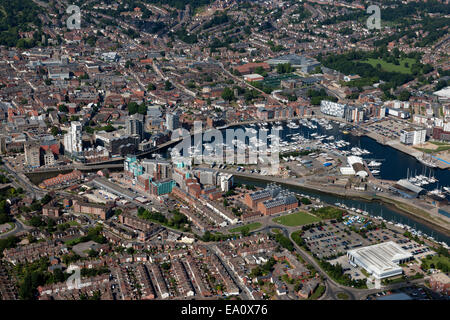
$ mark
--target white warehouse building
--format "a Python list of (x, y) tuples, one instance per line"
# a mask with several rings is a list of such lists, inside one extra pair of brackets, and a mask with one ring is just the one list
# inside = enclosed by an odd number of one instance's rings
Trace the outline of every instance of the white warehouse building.
[(398, 265), (413, 259), (413, 255), (410, 253), (404, 250), (397, 244), (391, 241), (382, 243), (360, 248), (354, 249), (347, 252), (347, 256), (350, 262), (363, 268), (377, 279), (381, 279), (402, 274), (404, 270)]

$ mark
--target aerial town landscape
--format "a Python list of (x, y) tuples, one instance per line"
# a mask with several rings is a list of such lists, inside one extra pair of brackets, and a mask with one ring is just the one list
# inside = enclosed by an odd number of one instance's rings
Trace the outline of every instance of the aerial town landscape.
[(450, 300), (450, 6), (448, 0), (84, 0), (0, 0), (0, 300), (257, 300)]

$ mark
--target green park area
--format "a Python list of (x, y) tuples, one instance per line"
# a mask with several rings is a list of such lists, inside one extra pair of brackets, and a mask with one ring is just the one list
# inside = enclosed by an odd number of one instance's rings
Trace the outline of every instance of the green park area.
[(259, 228), (263, 225), (262, 224), (258, 222), (254, 222), (246, 225), (234, 228), (229, 230), (232, 233), (238, 233), (243, 231), (241, 230), (246, 230), (251, 231)]
[(305, 212), (299, 212), (295, 213), (275, 218), (273, 221), (280, 224), (287, 226), (293, 227), (298, 226), (309, 224), (320, 221), (320, 218), (314, 216)]
[(399, 59), (399, 64), (397, 65), (393, 63), (387, 62), (384, 60), (379, 58), (377, 59), (369, 58), (361, 61), (369, 64), (376, 68), (379, 63), (380, 65), (382, 70), (389, 72), (397, 72), (407, 74), (411, 74), (411, 67), (415, 62), (416, 64), (416, 60), (412, 58), (407, 58)]
[(432, 149), (428, 148), (421, 148), (415, 147), (416, 149), (429, 154), (434, 153), (438, 153), (442, 151), (450, 150), (450, 144), (443, 142), (433, 141), (429, 141), (429, 143), (430, 143), (437, 146), (437, 147)]

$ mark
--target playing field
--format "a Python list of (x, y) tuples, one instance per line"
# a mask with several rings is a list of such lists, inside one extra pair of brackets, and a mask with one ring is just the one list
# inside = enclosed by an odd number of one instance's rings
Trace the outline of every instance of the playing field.
[(251, 231), (257, 229), (262, 226), (262, 224), (258, 222), (254, 222), (254, 223), (249, 224), (235, 228), (228, 230), (232, 233), (237, 233), (241, 232), (243, 228), (248, 227), (250, 232)]
[(299, 226), (309, 224), (320, 221), (320, 218), (316, 217), (304, 212), (299, 212), (291, 214), (284, 216), (278, 217), (272, 220), (275, 222), (286, 226)]
[[(392, 63), (389, 63), (381, 59), (376, 59), (370, 58), (364, 61), (361, 61), (369, 64), (375, 67), (379, 64), (381, 65), (381, 69), (388, 72), (396, 72), (408, 74), (411, 74), (411, 66), (416, 62), (415, 59), (410, 58), (400, 59), (399, 61), (399, 65), (396, 65)], [(405, 63), (408, 63), (408, 66), (405, 66)]]

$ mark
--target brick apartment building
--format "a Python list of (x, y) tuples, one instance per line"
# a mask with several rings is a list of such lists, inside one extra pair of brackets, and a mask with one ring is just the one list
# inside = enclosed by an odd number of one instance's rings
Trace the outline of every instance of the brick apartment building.
[(40, 185), (40, 187), (44, 188), (51, 187), (57, 185), (59, 185), (65, 183), (72, 182), (83, 179), (84, 176), (82, 172), (78, 170), (75, 170), (71, 172), (66, 174), (59, 174), (58, 176), (44, 180)]
[(433, 291), (438, 292), (442, 294), (449, 295), (450, 293), (450, 277), (448, 276), (444, 273), (440, 272), (441, 273), (433, 274), (430, 278), (430, 287), (431, 287)]
[(279, 186), (275, 184), (269, 184), (265, 189), (256, 191), (252, 193), (247, 193), (244, 198), (244, 203), (250, 208), (254, 211), (259, 212), (265, 215), (270, 215), (275, 214), (293, 209), (298, 207), (298, 201), (296, 197), (293, 193), (283, 189)]
[(74, 199), (73, 204), (73, 208), (72, 208), (75, 213), (81, 213), (92, 214), (98, 216), (103, 220), (106, 220), (109, 215), (111, 212), (112, 206), (110, 205), (93, 204), (79, 201)]

